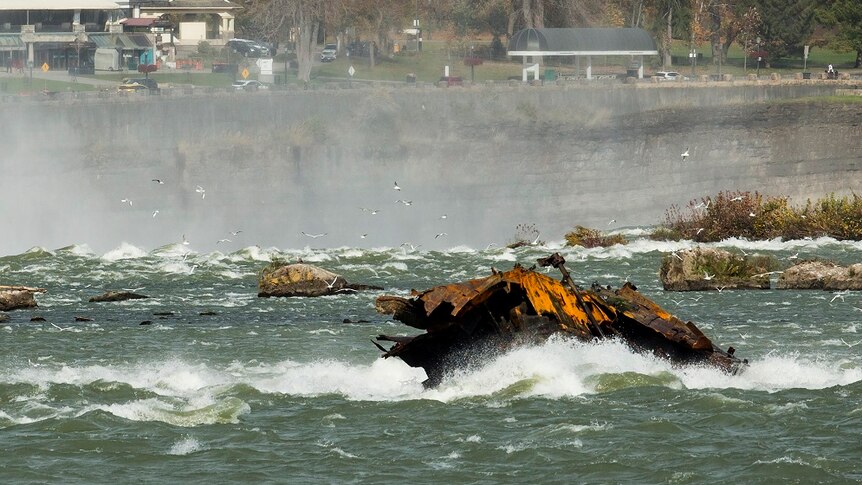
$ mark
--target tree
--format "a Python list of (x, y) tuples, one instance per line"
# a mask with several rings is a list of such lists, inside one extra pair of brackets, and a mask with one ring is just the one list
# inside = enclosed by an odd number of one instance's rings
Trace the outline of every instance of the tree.
[(249, 28), (253, 28), (262, 33), (263, 38), (271, 39), (276, 38), (286, 27), (290, 29), (291, 36), (294, 41), (298, 67), (297, 78), (307, 84), (310, 80), (314, 47), (317, 43), (318, 33), (327, 11), (334, 11), (340, 2), (336, 0), (252, 0), (247, 7), (249, 11)]
[(844, 50), (854, 50), (856, 54), (854, 68), (862, 68), (862, 3), (858, 0), (835, 0), (832, 4), (821, 11), (821, 20), (825, 25), (835, 28), (836, 36), (832, 42), (833, 47)]
[(758, 0), (757, 4), (762, 22), (761, 34), (762, 44), (769, 54), (767, 59), (774, 59), (801, 54), (804, 43), (808, 40), (813, 30), (817, 3), (813, 0)]

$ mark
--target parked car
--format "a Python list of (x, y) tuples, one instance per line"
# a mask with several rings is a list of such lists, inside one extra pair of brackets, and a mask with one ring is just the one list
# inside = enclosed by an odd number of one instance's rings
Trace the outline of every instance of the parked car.
[(233, 50), (233, 52), (237, 53), (245, 57), (256, 58), (266, 58), (271, 57), (270, 49), (254, 41), (243, 39), (229, 39), (226, 45)]
[(255, 91), (264, 89), (268, 89), (268, 86), (256, 80), (237, 80), (232, 83), (232, 87), (236, 90)]
[(337, 48), (336, 44), (326, 44), (323, 49), (321, 53), (320, 58), (321, 62), (331, 62), (335, 60), (337, 56)]
[(150, 94), (156, 94), (161, 93), (157, 81), (151, 78), (125, 78), (118, 88), (118, 91), (122, 93), (127, 92), (135, 92), (148, 90)]
[(687, 78), (681, 76), (678, 72), (668, 71), (659, 71), (652, 76), (657, 78), (661, 81), (666, 81), (683, 80)]

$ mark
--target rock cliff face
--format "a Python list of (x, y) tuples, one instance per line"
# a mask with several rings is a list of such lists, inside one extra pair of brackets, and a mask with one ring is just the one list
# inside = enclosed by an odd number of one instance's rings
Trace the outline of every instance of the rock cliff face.
[[(657, 224), (669, 206), (724, 190), (757, 190), (803, 203), (806, 198), (849, 193), (860, 176), (862, 105), (819, 101), (773, 102), (778, 99), (832, 94), (835, 88), (825, 85), (786, 85), (681, 87), (647, 86), (337, 90), (206, 97), (151, 97), (144, 100), (78, 104), (11, 104), (0, 111), (0, 144), (7, 155), (0, 160), (0, 173), (17, 183), (3, 190), (25, 197), (25, 188), (45, 183), (43, 173), (63, 173), (46, 188), (60, 200), (33, 200), (27, 216), (12, 214), (5, 225), (18, 230), (0, 242), (0, 253), (20, 252), (36, 243), (55, 247), (79, 240), (98, 247), (95, 234), (119, 234), (139, 245), (158, 246), (184, 232), (195, 241), (222, 239), (225, 222), (237, 223), (261, 245), (292, 246), (305, 243), (299, 231), (328, 232), (325, 246), (356, 245), (359, 234), (372, 233), (369, 244), (397, 246), (407, 240), (431, 250), (465, 243), (477, 247), (510, 239), (517, 224), (534, 223), (546, 240), (560, 239), (572, 225), (603, 227), (613, 218), (618, 226)], [(447, 238), (435, 239), (426, 222), (448, 213)], [(117, 187), (137, 187), (134, 208), (117, 204)], [(359, 217), (358, 206), (384, 209), (373, 219)], [(159, 225), (143, 224), (155, 207), (162, 208)], [(169, 183), (155, 187), (138, 185), (155, 174)], [(31, 143), (39, 133), (52, 133), (52, 143)], [(208, 189), (205, 202), (193, 191), (197, 184)], [(405, 191), (396, 196), (390, 188), (395, 179)], [(414, 201), (408, 209), (393, 202), (399, 198)], [(72, 211), (89, 213), (87, 220), (70, 217)], [(679, 155), (688, 147), (691, 156), (683, 162)]]

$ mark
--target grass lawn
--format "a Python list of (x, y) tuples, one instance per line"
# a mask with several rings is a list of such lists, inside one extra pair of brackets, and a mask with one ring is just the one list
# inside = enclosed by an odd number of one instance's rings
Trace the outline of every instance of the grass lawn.
[(60, 92), (61, 91), (91, 91), (98, 88), (89, 84), (57, 81), (34, 78), (31, 85), (29, 77), (2, 77), (0, 80), (0, 94), (23, 94), (40, 93), (44, 91)]

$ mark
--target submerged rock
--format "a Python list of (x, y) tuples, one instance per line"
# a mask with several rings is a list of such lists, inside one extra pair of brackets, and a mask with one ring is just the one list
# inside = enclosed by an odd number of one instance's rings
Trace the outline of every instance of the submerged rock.
[(316, 266), (303, 263), (296, 263), (277, 266), (272, 265), (263, 271), (259, 279), (259, 297), (313, 297), (344, 293), (351, 293), (364, 290), (383, 288), (371, 285), (355, 284), (349, 283), (341, 276)]
[(845, 267), (830, 261), (803, 261), (785, 270), (780, 276), (776, 284), (777, 289), (818, 289), (834, 291), (849, 290), (862, 290), (862, 263), (858, 263)]
[(148, 296), (126, 291), (109, 291), (104, 294), (92, 297), (87, 301), (92, 302), (113, 302), (137, 299), (148, 299)]
[(770, 289), (770, 282), (768, 273), (774, 266), (774, 261), (765, 257), (749, 257), (714, 248), (697, 247), (692, 249), (678, 251), (664, 256), (659, 277), (666, 291), (698, 291), (722, 289)]
[(0, 313), (0, 322), (6, 322), (10, 319), (9, 315), (4, 313)]
[(36, 288), (16, 286), (0, 286), (0, 311), (10, 311), (18, 309), (33, 308), (38, 307), (34, 297), (35, 293), (41, 293), (47, 291), (42, 288)]

